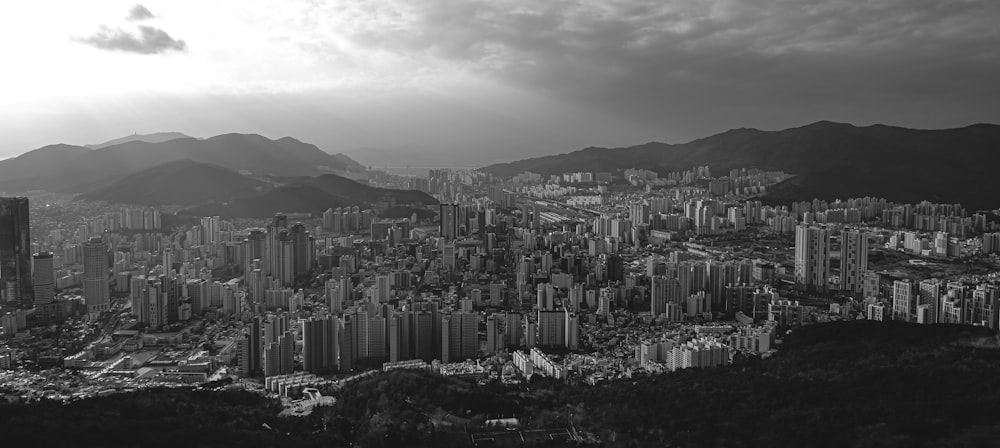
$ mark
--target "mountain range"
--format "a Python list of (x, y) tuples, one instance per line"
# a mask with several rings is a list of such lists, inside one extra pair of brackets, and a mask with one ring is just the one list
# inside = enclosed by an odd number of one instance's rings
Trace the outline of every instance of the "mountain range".
[(152, 138), (138, 135), (100, 144), (91, 149), (87, 147), (61, 144), (46, 146), (0, 162), (0, 191), (24, 191), (37, 189), (65, 193), (83, 193), (100, 189), (139, 171), (152, 168), (163, 163), (188, 159), (194, 162), (210, 164), (253, 175), (304, 176), (315, 176), (327, 173), (364, 169), (361, 165), (342, 154), (331, 155), (310, 144), (289, 137), (273, 140), (254, 134), (225, 134), (203, 139), (184, 137), (161, 141), (165, 134), (152, 134)]
[(80, 146), (62, 144), (50, 145), (0, 162), (0, 191), (25, 191), (34, 189), (75, 194), (78, 201), (98, 201), (149, 206), (174, 205), (184, 207), (183, 215), (218, 215), (226, 217), (268, 217), (277, 212), (307, 212), (318, 214), (329, 208), (352, 206), (366, 207), (377, 206), (388, 215), (409, 215), (415, 212), (425, 217), (431, 212), (425, 207), (438, 202), (424, 192), (376, 188), (334, 173), (363, 177), (364, 167), (344, 154), (328, 154), (314, 146), (289, 137), (273, 140), (255, 134), (224, 134), (203, 140), (172, 132), (145, 135), (137, 134), (94, 145)]
[(931, 201), (963, 204), (974, 209), (1000, 207), (1000, 196), (991, 193), (1000, 187), (1000, 178), (993, 173), (994, 162), (1000, 158), (1000, 125), (978, 124), (960, 128), (935, 130), (911, 129), (882, 125), (860, 127), (849, 124), (822, 121), (805, 126), (777, 131), (741, 128), (680, 144), (653, 142), (625, 148), (588, 148), (574, 152), (487, 166), (482, 171), (505, 177), (528, 171), (546, 175), (582, 171), (613, 171), (631, 168), (644, 168), (663, 174), (707, 165), (717, 177), (734, 168), (749, 167), (782, 170), (795, 176), (771, 187), (764, 198), (767, 202), (787, 204), (791, 201), (871, 196), (906, 202)]

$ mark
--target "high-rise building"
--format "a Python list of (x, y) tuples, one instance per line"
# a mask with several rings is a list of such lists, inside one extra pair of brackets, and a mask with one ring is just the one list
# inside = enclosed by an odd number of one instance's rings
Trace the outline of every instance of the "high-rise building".
[[(254, 261), (258, 259), (258, 263), (265, 258), (266, 235), (262, 229), (250, 229), (246, 238), (243, 242), (244, 248), (244, 257), (242, 264), (244, 279), (253, 269)], [(262, 267), (262, 265), (257, 267)]]
[(657, 275), (652, 277), (651, 292), (651, 313), (653, 317), (659, 316), (666, 311), (667, 297), (667, 279), (665, 276)]
[(439, 233), (441, 237), (448, 241), (453, 240), (457, 237), (459, 226), (459, 205), (442, 203), (440, 206), (440, 212), (439, 216), (440, 220), (439, 227)]
[(522, 338), (523, 334), (522, 325), (522, 317), (520, 313), (514, 312), (505, 313), (504, 319), (506, 342), (505, 346), (514, 347), (518, 347), (522, 345)]
[(486, 324), (486, 353), (491, 354), (503, 351), (505, 347), (505, 339), (500, 326), (501, 320), (496, 313), (487, 317)]
[(303, 347), (303, 370), (313, 373), (324, 373), (337, 369), (339, 350), (338, 330), (340, 321), (334, 315), (325, 317), (315, 317), (302, 321)]
[(290, 261), (293, 279), (307, 274), (311, 271), (315, 252), (315, 243), (313, 238), (303, 224), (296, 222), (289, 230), (289, 239), (292, 251)]
[[(410, 339), (408, 334), (403, 333), (404, 329), (403, 320), (407, 314), (391, 313), (386, 318), (386, 323), (388, 338), (387, 344), (388, 348), (388, 362), (396, 362), (406, 359), (410, 359), (408, 347)], [(405, 329), (409, 330), (408, 324)]]
[(28, 198), (22, 197), (0, 198), (0, 303), (12, 302), (23, 308), (30, 308), (34, 301), (32, 290), (31, 265), (31, 242), (29, 224), (29, 209)]
[(348, 372), (353, 370), (357, 357), (355, 352), (354, 335), (354, 321), (357, 315), (344, 315), (339, 326), (340, 330), (340, 336), (339, 340), (340, 346), (338, 361), (339, 363), (338, 367), (341, 372)]
[(201, 225), (205, 243), (210, 244), (215, 244), (220, 242), (220, 216), (213, 216), (209, 217), (201, 217)]
[(825, 291), (829, 269), (830, 235), (826, 228), (813, 226), (801, 225), (796, 227), (795, 250), (795, 276), (796, 284), (807, 290)]
[(108, 273), (108, 245), (99, 237), (93, 237), (83, 244), (84, 269), (83, 274), (83, 283), (84, 299), (89, 314), (96, 314), (108, 310), (110, 303), (110, 295)]
[(327, 304), (331, 313), (338, 314), (342, 313), (344, 308), (345, 304), (350, 302), (351, 298), (351, 280), (347, 276), (339, 279), (332, 279), (327, 282), (326, 287), (326, 292)]
[(476, 357), (479, 350), (478, 329), (479, 315), (475, 313), (454, 312), (449, 315), (442, 316), (441, 325), (441, 359), (444, 363), (461, 361)]
[(892, 319), (910, 322), (914, 314), (911, 308), (915, 306), (913, 284), (908, 280), (896, 280), (893, 284)]
[(918, 301), (919, 305), (928, 305), (928, 308), (925, 323), (938, 323), (942, 302), (944, 286), (940, 279), (924, 279), (919, 282), (919, 297)]
[(294, 336), (290, 331), (286, 331), (277, 337), (277, 341), (269, 343), (265, 346), (263, 353), (263, 362), (264, 376), (267, 377), (292, 373), (294, 365)]
[(538, 311), (538, 346), (544, 347), (561, 346), (566, 345), (566, 326), (567, 320), (565, 311)]
[(377, 304), (380, 304), (388, 302), (390, 298), (390, 279), (388, 275), (377, 275), (375, 279), (373, 302)]
[(49, 252), (40, 252), (33, 255), (33, 265), (32, 269), (33, 275), (34, 305), (45, 305), (54, 302), (54, 274), (53, 253)]
[(866, 232), (859, 230), (849, 230), (845, 229), (842, 233), (841, 254), (841, 285), (843, 290), (858, 294), (863, 293), (863, 284), (864, 276), (868, 268), (868, 238)]
[(564, 339), (565, 347), (571, 350), (577, 350), (579, 347), (579, 319), (576, 313), (571, 312), (568, 310), (564, 310), (565, 318), (565, 337)]
[(262, 364), (262, 350), (261, 317), (254, 317), (248, 325), (244, 337), (240, 340), (239, 345), (240, 362), (241, 372), (244, 376), (255, 376), (261, 374)]
[(169, 248), (164, 248), (162, 255), (162, 259), (163, 273), (170, 278), (173, 274), (173, 268), (174, 256), (173, 249)]

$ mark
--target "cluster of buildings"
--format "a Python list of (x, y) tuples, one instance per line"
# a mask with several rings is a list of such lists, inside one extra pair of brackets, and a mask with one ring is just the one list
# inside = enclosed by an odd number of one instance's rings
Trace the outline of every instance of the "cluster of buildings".
[[(968, 217), (962, 207), (924, 203), (906, 206), (875, 198), (802, 202), (775, 208), (754, 198), (786, 174), (741, 168), (716, 179), (705, 166), (662, 176), (644, 169), (627, 169), (618, 183), (612, 173), (520, 174), (509, 180), (474, 171), (432, 170), (427, 177), (399, 181), (437, 196), (436, 220), (380, 219), (377, 211), (355, 207), (330, 209), (318, 216), (281, 213), (262, 223), (205, 217), (192, 224), (163, 229), (159, 212), (139, 208), (104, 214), (31, 239), (27, 198), (0, 198), (0, 304), (0, 333), (17, 344), (43, 333), (38, 329), (73, 317), (90, 323), (85, 349), (55, 354), (64, 367), (84, 370), (95, 376), (181, 383), (204, 381), (223, 372), (249, 378), (265, 378), (266, 389), (283, 394), (318, 387), (346, 387), (331, 378), (373, 371), (413, 368), (478, 379), (539, 375), (560, 378), (583, 376), (590, 382), (641, 372), (653, 373), (727, 365), (737, 353), (765, 355), (775, 350), (777, 328), (825, 320), (859, 318), (1000, 326), (1000, 278), (993, 276), (953, 278), (900, 278), (869, 265), (870, 252), (885, 251), (941, 261), (1000, 253), (1000, 229), (981, 212)], [(30, 349), (11, 346), (0, 351), (0, 368), (33, 358)], [(150, 351), (177, 350), (173, 355), (149, 355)]]

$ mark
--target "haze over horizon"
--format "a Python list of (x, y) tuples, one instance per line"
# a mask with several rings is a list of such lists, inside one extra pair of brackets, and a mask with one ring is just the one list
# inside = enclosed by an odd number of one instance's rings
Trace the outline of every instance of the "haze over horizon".
[(130, 134), (175, 131), (198, 137), (234, 132), (294, 137), (330, 152), (344, 152), (365, 164), (364, 156), (389, 158), (415, 151), (431, 163), (482, 164), (571, 151), (589, 146), (623, 146), (655, 141), (678, 143), (734, 128), (783, 129), (821, 120), (927, 128), (959, 127), (1000, 117), (1000, 4), (984, 0), (956, 2), (886, 0), (856, 4), (828, 1), (555, 1), (542, 3), (522, 1), (422, 2), (398, 0), (309, 2), (257, 1), (196, 3), (159, 1), (86, 3), (66, 1), (22, 2), (7, 6), (0, 20), (0, 51), (7, 65), (0, 88), (1, 159), (52, 143), (93, 144)]

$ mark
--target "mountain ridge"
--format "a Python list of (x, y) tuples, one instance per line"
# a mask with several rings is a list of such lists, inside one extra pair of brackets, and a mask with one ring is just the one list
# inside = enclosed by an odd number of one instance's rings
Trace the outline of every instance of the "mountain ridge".
[(109, 140), (102, 143), (82, 145), (84, 147), (94, 150), (123, 143), (134, 141), (141, 141), (149, 143), (163, 142), (181, 138), (194, 138), (179, 132), (166, 131), (168, 132), (157, 132), (149, 134), (134, 134)]
[(185, 159), (220, 166), (247, 173), (293, 176), (299, 175), (312, 176), (349, 169), (349, 164), (339, 158), (322, 151), (314, 145), (291, 139), (272, 140), (256, 134), (243, 134), (229, 133), (203, 139), (181, 138), (160, 142), (128, 141), (92, 150), (82, 147), (70, 151), (74, 154), (72, 165), (68, 163), (62, 152), (50, 146), (27, 152), (16, 158), (0, 161), (0, 189), (8, 191), (23, 191), (38, 189), (64, 193), (78, 193), (91, 191), (111, 184), (133, 173), (170, 161)]
[[(707, 165), (718, 175), (733, 168), (750, 167), (781, 170), (797, 175), (773, 187), (764, 198), (770, 202), (783, 203), (799, 200), (847, 198), (854, 195), (886, 197), (891, 200), (915, 202), (925, 199), (962, 203), (972, 208), (1000, 206), (1000, 199), (995, 199), (983, 191), (1000, 187), (1000, 183), (985, 166), (1000, 159), (1000, 125), (981, 123), (949, 129), (914, 129), (884, 125), (857, 126), (847, 123), (821, 121), (783, 130), (736, 129), (678, 144), (652, 142), (629, 147), (607, 148), (590, 147), (564, 154), (546, 156), (487, 166), (479, 170), (504, 177), (527, 171), (548, 175), (579, 171), (618, 171), (628, 168), (644, 168), (663, 174)], [(835, 181), (841, 177), (851, 183)]]

